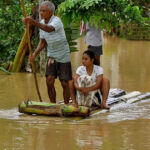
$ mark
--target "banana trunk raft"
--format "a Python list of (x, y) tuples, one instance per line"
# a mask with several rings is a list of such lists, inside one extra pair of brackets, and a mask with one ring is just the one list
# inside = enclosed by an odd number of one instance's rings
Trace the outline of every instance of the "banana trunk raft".
[[(19, 104), (18, 108), (20, 113), (33, 114), (40, 115), (53, 116), (76, 117), (87, 117), (102, 110), (100, 107), (94, 107), (90, 108), (85, 106), (80, 106), (77, 108), (71, 105), (65, 105), (62, 100), (58, 103), (57, 104), (45, 102), (39, 102), (33, 101), (27, 100), (29, 101), (25, 101), (20, 104)], [(123, 102), (124, 103), (130, 103), (130, 104), (150, 98), (150, 92), (144, 93), (138, 92), (140, 91), (135, 91), (128, 93), (127, 94), (124, 90), (118, 89), (111, 89), (109, 93), (109, 96), (107, 101), (107, 105), (110, 106)]]
[(85, 117), (89, 116), (90, 112), (90, 109), (88, 107), (80, 106), (77, 108), (71, 105), (58, 104), (50, 103), (41, 102), (31, 101), (24, 101), (26, 102), (22, 102), (19, 106), (19, 112), (23, 113), (32, 114), (42, 115), (51, 116), (78, 116)]

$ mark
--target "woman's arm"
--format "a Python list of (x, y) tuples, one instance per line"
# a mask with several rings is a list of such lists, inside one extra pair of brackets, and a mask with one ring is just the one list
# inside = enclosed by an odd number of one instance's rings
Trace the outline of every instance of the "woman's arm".
[(90, 91), (93, 91), (99, 89), (100, 89), (101, 84), (103, 77), (103, 75), (99, 75), (97, 78), (97, 81), (95, 85), (90, 87), (88, 87), (89, 92)]
[(95, 85), (90, 87), (85, 87), (83, 88), (77, 87), (77, 91), (78, 90), (86, 95), (91, 91), (93, 91), (99, 89), (100, 89), (101, 84), (103, 77), (103, 75), (100, 75), (97, 77), (97, 81)]
[(101, 84), (103, 77), (103, 75), (102, 74), (97, 77), (97, 81), (95, 85), (90, 87), (79, 87), (77, 80), (80, 76), (81, 75), (75, 74), (74, 79), (74, 83), (75, 89), (85, 94), (87, 94), (91, 91), (95, 91), (94, 90), (100, 89)]
[(80, 88), (77, 81), (80, 76), (81, 75), (75, 74), (74, 79), (74, 83), (75, 89), (81, 92), (81, 88), (82, 90), (81, 86)]

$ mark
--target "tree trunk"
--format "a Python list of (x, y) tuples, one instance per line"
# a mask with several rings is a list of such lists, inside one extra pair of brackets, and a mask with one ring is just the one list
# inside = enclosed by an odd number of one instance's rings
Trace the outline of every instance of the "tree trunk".
[[(28, 49), (27, 34), (27, 32), (25, 31), (21, 41), (20, 43), (15, 57), (14, 60), (11, 70), (13, 72), (19, 72), (21, 69), (24, 59), (26, 53)], [(35, 10), (32, 12), (32, 18), (37, 20), (37, 11), (38, 13), (37, 9), (33, 9)], [(30, 26), (30, 38), (33, 36), (35, 28), (34, 26)]]
[(27, 45), (27, 35), (26, 30), (25, 32), (22, 39), (17, 51), (13, 64), (13, 66), (11, 70), (12, 72), (16, 72), (20, 71), (20, 69), (22, 65), (23, 59), (28, 48)]
[[(41, 76), (45, 76), (46, 64), (46, 50), (45, 49), (41, 51), (40, 54), (40, 72)], [(45, 0), (38, 0), (39, 4), (39, 8), (40, 10), (41, 3)], [(40, 13), (39, 14), (39, 22), (41, 20)], [(40, 12), (40, 11), (39, 10), (39, 12)]]

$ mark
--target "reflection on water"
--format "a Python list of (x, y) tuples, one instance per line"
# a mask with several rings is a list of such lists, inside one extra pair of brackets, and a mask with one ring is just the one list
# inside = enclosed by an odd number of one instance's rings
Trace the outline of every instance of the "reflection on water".
[[(115, 87), (124, 89), (127, 91), (133, 91), (138, 90), (143, 92), (150, 91), (150, 66), (149, 68), (150, 60), (149, 58), (150, 54), (150, 42), (148, 41), (130, 41), (123, 39), (122, 39), (115, 37), (107, 37), (105, 36), (104, 40), (103, 53), (104, 53), (101, 57), (101, 64), (104, 69), (104, 72), (105, 76), (109, 78), (111, 82), (111, 87), (115, 88)], [(72, 54), (73, 70), (75, 73), (75, 69), (80, 65), (81, 65), (81, 58), (83, 51), (87, 49), (87, 47), (84, 43), (84, 38), (80, 38), (82, 39), (79, 42), (78, 49), (79, 47), (79, 52)]]
[[(48, 150), (50, 149), (55, 150), (59, 149), (66, 150), (81, 150), (79, 149), (93, 150), (149, 150), (150, 144), (150, 116), (149, 118), (150, 110), (150, 100), (145, 101), (130, 105), (117, 105), (112, 107), (110, 111), (103, 111), (99, 114), (86, 119), (74, 118), (62, 118), (38, 116), (30, 116), (18, 113), (17, 106), (21, 101), (29, 99), (38, 101), (38, 97), (36, 93), (33, 76), (32, 74), (20, 73), (15, 73), (9, 76), (0, 72), (0, 146), (0, 150)], [(121, 88), (127, 91), (133, 91), (137, 90), (143, 92), (150, 91), (150, 71), (149, 66), (150, 46), (150, 42), (146, 41), (129, 41), (115, 37), (108, 37), (104, 36), (104, 53), (101, 59), (101, 63), (104, 70), (104, 75), (110, 79), (111, 87), (116, 88)], [(81, 38), (78, 42), (78, 47), (79, 51), (71, 54), (71, 59), (74, 73), (79, 64), (81, 66), (81, 58), (83, 51), (87, 49), (87, 47), (84, 43), (84, 38)], [(49, 100), (44, 77), (42, 78), (38, 75), (39, 86), (43, 100), (48, 102)], [(57, 91), (57, 101), (62, 99), (62, 89), (59, 81), (57, 80), (55, 84)]]
[[(38, 100), (38, 96), (36, 92), (34, 80), (33, 74), (21, 73), (13, 73), (13, 75), (8, 75), (6, 76), (0, 75), (0, 105), (4, 107), (2, 108), (11, 108), (16, 106), (16, 103), (20, 103), (22, 101), (30, 99), (31, 100)], [(49, 102), (49, 100), (47, 92), (45, 77), (43, 77), (41, 78), (39, 74), (38, 76), (38, 81), (41, 94), (43, 101), (48, 102)], [(62, 99), (62, 94), (58, 94), (63, 92), (59, 81), (57, 80), (55, 84), (56, 85), (57, 93), (57, 99)]]
[(103, 67), (106, 68), (105, 72), (110, 79), (113, 87), (118, 87), (123, 88), (128, 91), (138, 90), (141, 91), (145, 92), (150, 90), (150, 84), (148, 84), (150, 80), (150, 66), (149, 68), (150, 61), (149, 57), (150, 53), (150, 42), (144, 41), (146, 42), (138, 41), (128, 41), (124, 39), (113, 38), (113, 40), (110, 44), (110, 37), (105, 40), (104, 41), (104, 45), (105, 53), (103, 59)]

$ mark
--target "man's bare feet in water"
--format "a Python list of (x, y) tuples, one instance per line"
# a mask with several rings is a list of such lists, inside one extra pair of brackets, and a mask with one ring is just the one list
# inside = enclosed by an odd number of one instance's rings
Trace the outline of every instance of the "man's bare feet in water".
[(111, 108), (104, 103), (102, 103), (101, 106), (102, 109), (109, 109)]

